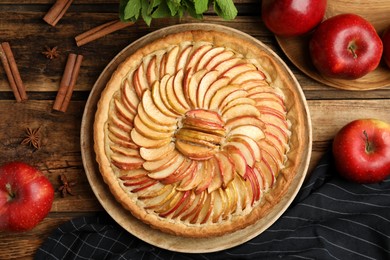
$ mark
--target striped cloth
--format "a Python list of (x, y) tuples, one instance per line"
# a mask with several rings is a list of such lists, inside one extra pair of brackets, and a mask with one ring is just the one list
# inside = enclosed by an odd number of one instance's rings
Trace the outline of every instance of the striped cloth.
[(336, 174), (332, 163), (331, 154), (329, 151), (323, 158), (303, 187), (292, 204), (279, 220), (263, 233), (242, 245), (216, 253), (194, 254), (177, 253), (155, 247), (144, 242), (133, 236), (119, 226), (106, 213), (95, 216), (78, 218), (66, 223), (58, 228), (43, 244), (36, 253), (36, 259), (170, 259), (174, 260), (179, 259), (293, 259), (351, 259), (355, 260), (364, 259), (390, 259), (390, 178), (383, 182), (376, 184), (364, 185), (351, 183), (342, 179)]

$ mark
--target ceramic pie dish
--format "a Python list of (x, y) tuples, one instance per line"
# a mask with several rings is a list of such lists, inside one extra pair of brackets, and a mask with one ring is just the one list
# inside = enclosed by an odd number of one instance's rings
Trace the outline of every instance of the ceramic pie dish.
[[(98, 79), (99, 97), (94, 97), (95, 113), (89, 121), (89, 145), (93, 144), (94, 152), (91, 159), (96, 159), (99, 176), (104, 183), (105, 191), (121, 209), (122, 218), (128, 217), (159, 235), (199, 241), (218, 241), (218, 237), (249, 232), (241, 243), (261, 232), (281, 215), (296, 194), (305, 176), (311, 149), (311, 128), (306, 101), (297, 81), (281, 60), (261, 42), (241, 32), (221, 26), (200, 24), (191, 24), (167, 28), (145, 37), (134, 43), (114, 59), (117, 66), (110, 64), (103, 74), (106, 79)], [(214, 250), (235, 246), (224, 242), (224, 246), (214, 244)]]

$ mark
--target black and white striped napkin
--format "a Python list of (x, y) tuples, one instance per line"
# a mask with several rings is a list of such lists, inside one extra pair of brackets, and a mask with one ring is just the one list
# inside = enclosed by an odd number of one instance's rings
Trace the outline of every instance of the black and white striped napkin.
[(43, 244), (38, 250), (35, 259), (175, 259), (281, 259), (368, 259), (377, 260), (390, 260), (390, 178), (378, 184), (363, 185), (351, 183), (344, 180), (337, 175), (332, 164), (331, 152), (327, 152), (304, 185), (288, 210), (268, 229), (263, 233), (242, 245), (216, 253), (194, 254), (177, 253), (155, 247), (144, 242), (133, 236), (123, 229), (106, 214), (100, 214), (96, 216), (78, 218), (66, 223), (58, 228)]

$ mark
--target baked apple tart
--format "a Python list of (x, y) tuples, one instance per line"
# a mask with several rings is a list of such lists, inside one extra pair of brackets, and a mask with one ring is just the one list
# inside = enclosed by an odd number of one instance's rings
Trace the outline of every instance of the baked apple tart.
[(171, 234), (189, 237), (208, 237), (221, 235), (248, 227), (264, 216), (284, 195), (296, 173), (296, 168), (302, 154), (300, 141), (304, 131), (302, 127), (302, 112), (293, 104), (297, 98), (287, 75), (274, 60), (273, 56), (249, 42), (223, 32), (194, 30), (167, 35), (137, 50), (118, 66), (102, 93), (95, 116), (94, 131), (94, 147), (101, 174), (116, 200), (134, 216), (152, 227)]

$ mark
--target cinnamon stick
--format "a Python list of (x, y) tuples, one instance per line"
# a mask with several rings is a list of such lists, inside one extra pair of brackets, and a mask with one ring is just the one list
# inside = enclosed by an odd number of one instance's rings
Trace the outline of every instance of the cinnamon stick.
[(134, 24), (133, 22), (123, 22), (119, 20), (114, 20), (109, 22), (108, 22), (96, 27), (76, 36), (75, 38), (77, 46), (81, 46), (88, 43), (92, 41), (100, 38), (106, 35)]
[(57, 0), (54, 4), (46, 14), (43, 18), (43, 20), (47, 22), (49, 24), (54, 27), (63, 16), (66, 12), (67, 10), (70, 6), (73, 1), (74, 0)]
[(15, 97), (16, 101), (20, 102), (24, 101), (28, 99), (23, 82), (22, 81), (15, 59), (10, 46), (8, 42), (2, 42), (0, 45), (0, 57), (10, 85)]
[(82, 55), (77, 55), (71, 52), (68, 57), (64, 72), (61, 80), (60, 85), (53, 107), (53, 109), (62, 112), (66, 112), (71, 99), (72, 94), (76, 83), (80, 68), (83, 57)]

